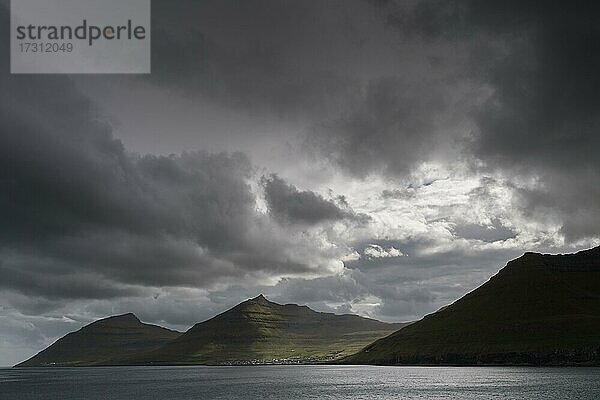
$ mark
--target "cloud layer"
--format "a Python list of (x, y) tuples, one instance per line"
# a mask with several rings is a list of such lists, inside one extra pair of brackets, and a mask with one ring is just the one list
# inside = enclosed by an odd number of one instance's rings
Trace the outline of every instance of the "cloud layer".
[[(101, 316), (134, 311), (144, 320), (184, 329), (262, 291), (274, 301), (304, 303), (323, 311), (352, 312), (392, 321), (415, 319), (450, 302), (483, 282), (509, 259), (525, 251), (567, 252), (599, 243), (600, 200), (598, 144), (599, 37), (598, 8), (592, 1), (572, 6), (539, 1), (245, 1), (153, 2), (153, 74), (149, 76), (10, 76), (6, 57), (0, 60), (0, 344), (0, 358), (17, 362), (65, 333)], [(8, 54), (8, 3), (0, 0), (0, 51)]]

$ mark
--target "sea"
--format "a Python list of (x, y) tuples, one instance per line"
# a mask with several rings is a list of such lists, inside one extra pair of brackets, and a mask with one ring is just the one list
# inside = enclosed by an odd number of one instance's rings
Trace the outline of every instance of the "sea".
[(0, 368), (0, 399), (49, 399), (74, 400), (147, 399), (168, 400), (191, 399), (259, 399), (263, 400), (324, 399), (542, 399), (577, 399), (600, 400), (600, 368), (482, 367), (408, 367), (273, 365), (271, 366), (209, 367), (203, 366), (183, 367), (20, 368)]

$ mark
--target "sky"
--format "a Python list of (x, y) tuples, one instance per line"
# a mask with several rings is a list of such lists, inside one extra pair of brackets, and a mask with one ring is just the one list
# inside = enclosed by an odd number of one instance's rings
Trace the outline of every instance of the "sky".
[[(437, 310), (485, 282), (511, 259), (527, 251), (565, 253), (600, 245), (600, 100), (600, 20), (597, 2), (520, 1), (264, 0), (152, 1), (152, 75), (10, 75), (8, 56), (0, 60), (0, 365), (12, 365), (31, 356), (66, 333), (102, 317), (133, 311), (143, 321), (183, 330), (261, 292), (275, 302), (305, 304), (318, 311), (358, 314), (386, 321), (412, 321)], [(0, 0), (0, 52), (9, 54), (8, 0)]]

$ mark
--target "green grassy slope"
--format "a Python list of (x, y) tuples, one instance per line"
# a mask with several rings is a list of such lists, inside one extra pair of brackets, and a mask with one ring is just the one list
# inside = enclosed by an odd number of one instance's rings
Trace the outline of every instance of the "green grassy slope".
[(351, 363), (392, 364), (549, 364), (553, 365), (585, 363), (600, 364), (600, 247), (570, 255), (545, 255), (530, 253), (510, 262), (496, 275), (483, 285), (452, 304), (366, 347), (343, 361)]
[(404, 324), (389, 324), (353, 315), (338, 315), (316, 312), (307, 307), (292, 304), (282, 305), (268, 301), (262, 295), (248, 300), (207, 321), (197, 324), (180, 337), (156, 350), (147, 353), (140, 357), (132, 357), (118, 362), (133, 364), (235, 364), (273, 362), (283, 363), (290, 362), (314, 362), (330, 360), (351, 354), (374, 340), (386, 336)]
[(47, 348), (31, 358), (17, 365), (21, 367), (46, 366), (68, 366), (101, 365), (116, 357), (142, 352), (158, 347), (178, 337), (181, 333), (157, 326), (142, 323), (134, 314), (126, 314), (98, 320), (88, 325), (75, 332), (70, 333), (63, 337)]

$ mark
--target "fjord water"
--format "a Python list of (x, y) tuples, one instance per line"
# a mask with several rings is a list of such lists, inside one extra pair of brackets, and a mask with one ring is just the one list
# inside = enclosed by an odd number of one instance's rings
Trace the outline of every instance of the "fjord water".
[(490, 367), (386, 367), (364, 366), (289, 366), (206, 367), (129, 367), (0, 369), (0, 399), (64, 399), (106, 400), (117, 399), (278, 399), (495, 399), (600, 399), (600, 368), (532, 368)]

